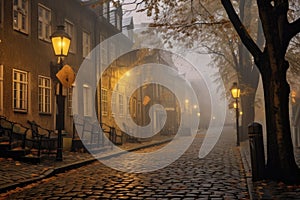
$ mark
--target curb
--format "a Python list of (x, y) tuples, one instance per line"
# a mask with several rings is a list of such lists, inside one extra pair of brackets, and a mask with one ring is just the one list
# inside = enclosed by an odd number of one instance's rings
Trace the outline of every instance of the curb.
[(251, 167), (248, 165), (250, 165), (247, 160), (246, 156), (246, 152), (241, 149), (246, 148), (242, 146), (244, 145), (241, 145), (239, 149), (238, 147), (239, 150), (243, 165), (245, 172), (245, 176), (247, 184), (248, 191), (250, 199), (251, 200), (253, 200), (253, 184), (252, 180)]
[(50, 169), (45, 172), (39, 176), (34, 178), (29, 179), (15, 183), (9, 184), (4, 185), (0, 187), (0, 193), (3, 193), (14, 189), (18, 187), (23, 187), (30, 184), (37, 182), (43, 179), (48, 178), (57, 174), (61, 173), (87, 165), (92, 163), (98, 160), (99, 159), (106, 159), (110, 158), (131, 152), (151, 147), (163, 144), (172, 141), (172, 139), (168, 139), (163, 141), (149, 144), (142, 146), (136, 147), (128, 150), (113, 154), (109, 155), (101, 156), (97, 158), (92, 158), (81, 161), (76, 162), (74, 163), (66, 164), (62, 166), (57, 167), (53, 169)]

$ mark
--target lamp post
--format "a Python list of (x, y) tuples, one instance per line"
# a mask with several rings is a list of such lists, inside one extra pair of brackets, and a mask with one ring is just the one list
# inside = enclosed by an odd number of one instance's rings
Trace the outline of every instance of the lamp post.
[[(63, 66), (63, 58), (67, 56), (68, 55), (71, 39), (71, 37), (64, 31), (64, 27), (63, 25), (59, 25), (56, 30), (50, 37), (55, 55), (58, 57), (58, 61), (59, 69), (60, 71)], [(57, 161), (61, 161), (63, 160), (62, 151), (62, 131), (64, 128), (64, 110), (65, 98), (62, 93), (63, 93), (63, 87), (61, 83), (59, 81), (58, 86), (58, 92), (56, 100), (57, 104), (56, 130), (58, 131), (57, 151), (56, 158)]]
[(240, 96), (240, 89), (238, 87), (236, 82), (234, 82), (233, 85), (230, 90), (231, 92), (232, 97), (235, 99), (234, 107), (236, 110), (236, 128), (237, 140), (237, 144), (235, 145), (240, 146), (239, 131), (239, 107), (238, 100)]

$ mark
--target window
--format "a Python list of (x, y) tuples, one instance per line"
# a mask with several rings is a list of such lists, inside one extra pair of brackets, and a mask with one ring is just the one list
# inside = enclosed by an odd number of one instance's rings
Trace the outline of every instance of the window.
[(69, 114), (72, 115), (77, 115), (78, 113), (78, 88), (74, 82), (72, 85), (72, 86), (73, 87), (68, 90), (68, 101), (69, 105), (68, 106)]
[(121, 17), (119, 13), (116, 13), (116, 26), (118, 30), (121, 30), (122, 29), (121, 24), (122, 24), (121, 21)]
[(83, 32), (82, 39), (83, 55), (84, 58), (88, 58), (88, 56), (90, 52), (91, 48), (90, 49), (91, 44), (90, 39), (90, 34), (84, 31)]
[(27, 72), (14, 69), (13, 70), (13, 109), (16, 111), (20, 111), (27, 112), (28, 106), (28, 74)]
[(3, 65), (0, 65), (0, 113), (4, 112), (3, 111)]
[(103, 18), (104, 16), (107, 20), (108, 18), (109, 11), (108, 8), (109, 10), (108, 3), (108, 2), (104, 3), (103, 2), (102, 8)]
[(28, 26), (29, 20), (29, 0), (14, 0), (13, 3), (13, 27), (14, 29), (24, 33), (28, 34), (28, 30), (29, 24)]
[(108, 63), (108, 59), (107, 46), (106, 47), (107, 43), (102, 41), (106, 40), (104, 39), (106, 38), (102, 35), (100, 35), (100, 41), (102, 44), (101, 43), (100, 56), (101, 58), (100, 59), (102, 69), (103, 67), (107, 67)]
[(39, 108), (39, 112), (42, 113), (51, 113), (51, 80), (49, 77), (39, 76), (38, 79), (38, 92), (39, 98), (38, 96)]
[(119, 113), (120, 115), (124, 115), (124, 102), (123, 95), (121, 94), (119, 94)]
[(137, 106), (137, 118), (140, 118), (142, 115), (142, 106), (141, 101), (138, 101)]
[(84, 116), (92, 116), (92, 109), (93, 105), (92, 98), (92, 94), (91, 87), (89, 85), (85, 84), (83, 86), (83, 98), (84, 112)]
[(136, 117), (137, 112), (136, 114), (137, 103), (136, 98), (133, 98), (132, 103), (132, 107), (131, 105), (132, 111), (132, 116), (135, 117)]
[(130, 107), (130, 97), (128, 96), (126, 100), (125, 111), (127, 114), (128, 119), (130, 116), (130, 109), (129, 111)]
[(112, 10), (110, 13), (110, 19), (109, 19), (111, 24), (114, 26), (116, 26), (116, 10)]
[(72, 110), (72, 101), (73, 91), (73, 87), (69, 88), (68, 87), (67, 96), (67, 113), (71, 116), (73, 115)]
[(115, 113), (116, 110), (117, 112), (116, 101), (116, 95), (118, 94), (115, 93), (113, 94), (112, 94), (111, 98), (112, 110), (111, 108), (112, 112), (112, 115), (116, 114)]
[(47, 41), (50, 41), (51, 29), (51, 10), (40, 4), (38, 6), (38, 35), (39, 39)]
[(111, 61), (115, 61), (116, 58), (117, 60), (116, 55), (116, 47), (114, 43), (112, 42), (110, 42), (109, 45), (110, 46), (109, 53), (110, 59)]
[(65, 20), (65, 29), (66, 33), (68, 33), (72, 40), (71, 42), (69, 51), (72, 53), (76, 53), (76, 37), (75, 28), (74, 24), (67, 20)]
[(4, 12), (4, 8), (3, 5), (4, 7), (3, 1), (4, 3), (4, 0), (0, 0), (0, 27), (3, 26), (3, 22)]
[(107, 116), (108, 112), (108, 98), (107, 89), (102, 88), (101, 91), (101, 101), (102, 115)]

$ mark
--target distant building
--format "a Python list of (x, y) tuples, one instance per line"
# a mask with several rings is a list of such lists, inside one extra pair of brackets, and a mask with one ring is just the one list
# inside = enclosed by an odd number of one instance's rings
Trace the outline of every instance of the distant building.
[(290, 117), (291, 124), (292, 136), (294, 147), (300, 147), (300, 104), (299, 89), (297, 88), (293, 88), (290, 99), (291, 99), (290, 104), (290, 113), (291, 119)]

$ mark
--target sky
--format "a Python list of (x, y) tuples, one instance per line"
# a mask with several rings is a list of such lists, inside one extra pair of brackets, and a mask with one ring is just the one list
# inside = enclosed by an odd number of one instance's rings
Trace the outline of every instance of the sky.
[[(134, 20), (134, 24), (136, 24), (147, 23), (152, 22), (152, 18), (151, 17), (147, 17), (146, 13), (144, 12), (135, 12), (137, 11), (126, 12), (126, 10), (130, 10), (134, 8), (136, 6), (134, 5), (125, 5), (127, 6), (123, 6), (124, 14), (123, 18), (124, 17), (128, 17), (133, 16)], [(124, 2), (131, 2), (134, 0), (127, 0)]]

